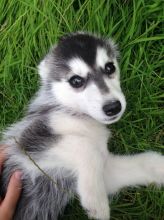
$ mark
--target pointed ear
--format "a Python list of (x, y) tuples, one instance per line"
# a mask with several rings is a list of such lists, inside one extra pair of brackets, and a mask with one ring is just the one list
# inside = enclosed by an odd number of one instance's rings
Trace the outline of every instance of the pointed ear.
[(55, 53), (56, 45), (54, 45), (49, 51), (48, 53), (40, 63), (38, 66), (38, 71), (42, 81), (44, 82), (45, 80), (46, 82), (49, 77), (49, 75), (51, 71), (52, 65), (54, 62), (55, 57)]
[(49, 66), (47, 62), (46, 63), (46, 59), (43, 59), (38, 66), (38, 72), (40, 76), (42, 81), (46, 81), (48, 77), (49, 73), (50, 69), (49, 71)]
[(117, 59), (118, 57), (119, 59), (120, 55), (118, 43), (117, 45), (114, 40), (111, 38), (110, 37), (107, 41), (110, 46), (112, 51), (113, 51), (113, 53)]

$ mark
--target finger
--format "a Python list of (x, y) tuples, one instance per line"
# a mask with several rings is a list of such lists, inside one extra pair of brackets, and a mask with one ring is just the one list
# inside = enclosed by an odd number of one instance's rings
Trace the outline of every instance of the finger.
[(3, 163), (5, 160), (5, 155), (3, 151), (1, 152), (0, 153), (0, 173), (2, 171), (2, 167)]
[(22, 184), (21, 183), (21, 177), (22, 173), (20, 171), (16, 171), (12, 176), (10, 179), (9, 186), (8, 184), (7, 192), (5, 198), (2, 203), (1, 207), (3, 210), (7, 215), (9, 219), (12, 218), (13, 215), (17, 204), (17, 202), (20, 196)]

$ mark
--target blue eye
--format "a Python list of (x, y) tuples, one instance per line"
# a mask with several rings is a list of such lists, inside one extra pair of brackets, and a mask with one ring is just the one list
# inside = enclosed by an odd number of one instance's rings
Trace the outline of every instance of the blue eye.
[(105, 64), (105, 73), (108, 75), (110, 75), (114, 73), (116, 69), (113, 63), (114, 62), (109, 62)]
[(75, 76), (72, 76), (69, 80), (70, 85), (74, 88), (79, 88), (83, 86), (85, 82), (85, 79), (77, 75), (73, 75)]

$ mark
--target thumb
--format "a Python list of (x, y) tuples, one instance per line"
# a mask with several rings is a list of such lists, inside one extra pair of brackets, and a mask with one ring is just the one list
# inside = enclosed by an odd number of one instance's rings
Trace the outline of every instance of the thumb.
[(8, 218), (8, 219), (12, 219), (17, 203), (20, 196), (22, 186), (21, 181), (21, 177), (22, 173), (20, 171), (16, 171), (11, 177), (10, 180), (7, 190), (6, 196), (1, 205), (2, 208), (4, 213), (5, 213)]

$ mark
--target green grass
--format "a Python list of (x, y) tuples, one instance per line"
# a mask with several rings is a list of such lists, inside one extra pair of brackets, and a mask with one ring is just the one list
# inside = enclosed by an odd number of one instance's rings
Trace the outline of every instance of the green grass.
[[(164, 148), (162, 145), (162, 120), (164, 113), (162, 106), (162, 100), (163, 96), (162, 91), (162, 67), (164, 63), (162, 57), (164, 51), (162, 31), (163, 7), (161, 0), (56, 0), (49, 0), (45, 1), (39, 0), (30, 1), (26, 0), (11, 0), (9, 1), (1, 0), (0, 7), (0, 129), (3, 130), (6, 126), (20, 118), (23, 114), (25, 106), (30, 98), (38, 88), (38, 78), (36, 66), (40, 60), (46, 53), (51, 45), (55, 43), (59, 37), (66, 33), (79, 30), (84, 30), (98, 33), (104, 36), (108, 37), (112, 36), (119, 45), (121, 51), (120, 66), (121, 70), (122, 86), (126, 96), (128, 104), (126, 112), (120, 122), (112, 126), (113, 134), (114, 138), (111, 141), (110, 148), (112, 152), (123, 154), (127, 154), (152, 150), (158, 151), (164, 153)], [(121, 194), (114, 197), (111, 203), (111, 220), (164, 220), (164, 193), (163, 189), (157, 189), (153, 185), (146, 188), (128, 189), (122, 190)], [(85, 215), (78, 203), (74, 201), (67, 208), (65, 214), (60, 220), (81, 220), (88, 219)]]

